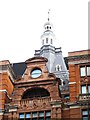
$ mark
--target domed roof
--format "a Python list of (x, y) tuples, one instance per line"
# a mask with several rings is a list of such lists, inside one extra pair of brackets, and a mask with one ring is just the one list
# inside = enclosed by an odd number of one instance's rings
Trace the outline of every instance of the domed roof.
[(44, 25), (44, 27), (49, 25), (50, 26), (54, 27), (53, 26), (53, 24), (52, 23), (48, 21), (48, 23), (47, 21)]
[(45, 31), (49, 30), (52, 31), (53, 25), (52, 23), (48, 21), (48, 22), (45, 23), (44, 26)]
[(41, 36), (41, 38), (47, 36), (52, 36), (54, 39), (55, 35), (52, 31), (48, 30), (44, 32)]

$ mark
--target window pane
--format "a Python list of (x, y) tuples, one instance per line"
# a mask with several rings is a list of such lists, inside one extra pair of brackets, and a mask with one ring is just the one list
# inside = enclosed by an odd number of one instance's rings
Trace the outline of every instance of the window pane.
[(80, 74), (81, 76), (85, 76), (86, 75), (85, 72), (85, 67), (81, 67), (80, 70)]
[(39, 120), (44, 120), (44, 117), (40, 118), (37, 119)]
[(90, 67), (87, 67), (87, 76), (89, 76), (90, 74)]
[(46, 38), (46, 43), (48, 43), (48, 38)]
[(69, 95), (65, 95), (64, 97), (65, 99), (69, 99), (71, 97)]
[(33, 112), (35, 113), (32, 113), (33, 118), (36, 117), (38, 117), (37, 112)]
[(30, 118), (30, 113), (26, 113), (26, 118)]
[(90, 85), (88, 85), (88, 93), (90, 93)]
[(44, 39), (42, 42), (42, 45), (44, 45)]
[(52, 43), (52, 38), (51, 40), (51, 45)]
[(43, 117), (44, 116), (44, 112), (40, 112), (39, 115), (39, 117)]
[(23, 114), (19, 114), (19, 118), (24, 118), (24, 114), (22, 113)]
[(82, 94), (86, 93), (86, 86), (81, 86), (81, 90)]
[(40, 76), (41, 74), (41, 70), (39, 69), (34, 69), (31, 73), (31, 77), (34, 78), (36, 78)]
[(89, 116), (90, 114), (90, 108), (89, 110)]
[(37, 118), (32, 118), (32, 120), (37, 120)]
[(49, 111), (47, 111), (46, 114), (46, 116), (51, 116), (51, 112)]
[(88, 111), (87, 110), (83, 110), (82, 113), (82, 115), (88, 115)]
[(45, 119), (47, 120), (51, 120), (51, 118), (49, 117), (47, 118)]
[(82, 117), (82, 120), (88, 120), (88, 117)]

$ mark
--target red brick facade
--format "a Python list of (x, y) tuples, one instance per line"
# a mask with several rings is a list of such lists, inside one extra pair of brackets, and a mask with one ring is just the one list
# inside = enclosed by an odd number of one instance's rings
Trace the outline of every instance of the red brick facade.
[[(57, 118), (58, 119), (77, 118), (81, 118), (88, 117), (89, 119), (90, 107), (90, 87), (89, 89), (90, 81), (89, 71), (90, 69), (90, 50), (83, 50), (85, 51), (70, 52), (67, 58), (68, 59), (69, 73), (69, 89), (70, 99), (64, 98), (61, 95), (60, 89), (59, 87), (61, 83), (60, 84), (60, 79), (56, 77), (53, 73), (49, 73), (47, 67), (46, 68), (47, 59), (42, 57), (34, 57), (30, 59), (29, 59), (25, 62), (26, 66), (24, 73), (21, 77), (17, 78), (16, 78), (14, 73), (12, 67), (8, 61), (2, 61), (0, 62), (0, 66), (2, 69), (0, 73), (0, 116), (2, 119), (13, 120), (13, 119), (18, 120), (42, 119), (44, 120)], [(82, 69), (85, 73), (84, 69), (84, 65), (85, 66), (85, 70), (87, 70), (87, 75), (82, 76)], [(83, 114), (87, 111), (89, 111), (88, 112), (87, 116)], [(88, 92), (84, 93), (83, 92), (84, 89)]]

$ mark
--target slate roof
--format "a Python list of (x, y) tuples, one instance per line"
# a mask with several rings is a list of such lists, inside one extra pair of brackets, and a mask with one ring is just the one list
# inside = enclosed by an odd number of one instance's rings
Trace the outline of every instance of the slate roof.
[[(24, 73), (26, 69), (26, 67), (27, 67), (25, 62), (20, 62), (18, 63), (12, 63), (11, 66), (14, 72), (17, 77), (21, 77)], [(68, 69), (68, 61), (66, 56), (64, 59), (67, 69)]]
[(64, 57), (65, 65), (66, 63), (67, 71), (69, 69), (68, 64), (68, 57)]
[(25, 62), (21, 62), (19, 63), (15, 63), (11, 64), (12, 68), (14, 72), (17, 77), (21, 77), (24, 73), (26, 69), (26, 65)]

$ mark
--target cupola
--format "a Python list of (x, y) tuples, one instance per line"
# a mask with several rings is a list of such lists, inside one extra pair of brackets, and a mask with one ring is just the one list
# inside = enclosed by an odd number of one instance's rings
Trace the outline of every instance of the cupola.
[(53, 32), (53, 25), (50, 21), (49, 15), (50, 11), (48, 13), (48, 20), (44, 25), (44, 31), (42, 35), (41, 34), (42, 46), (45, 45), (52, 45), (53, 47), (53, 43), (55, 39), (55, 36)]

